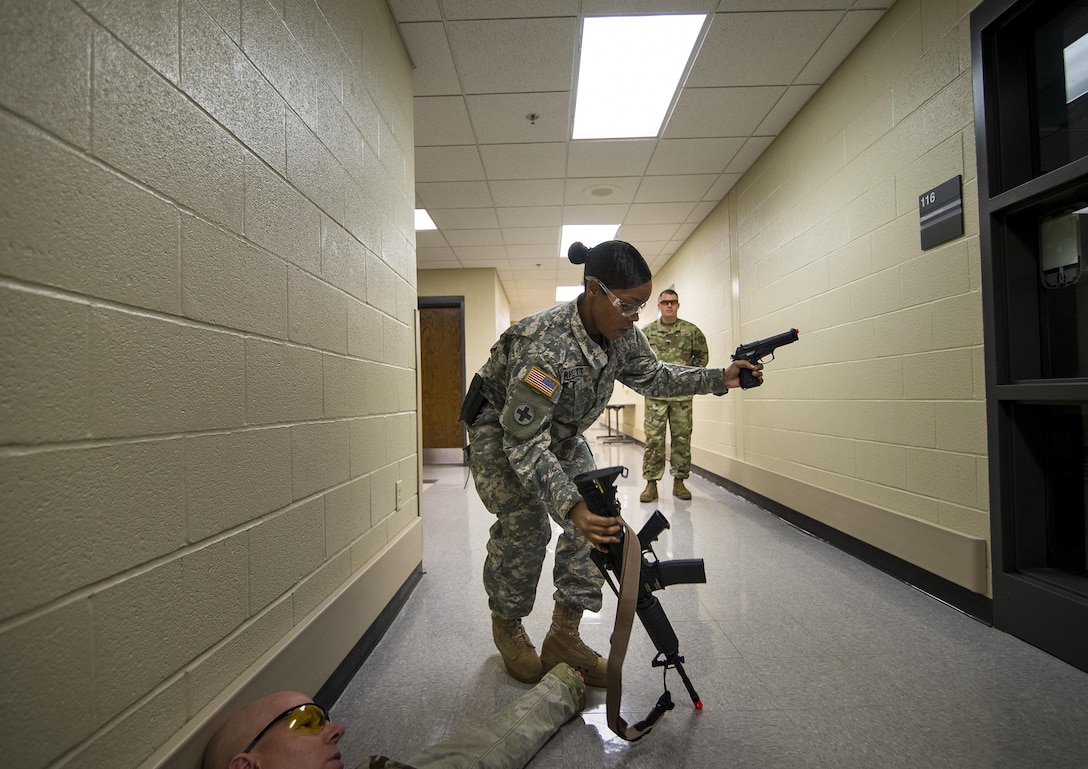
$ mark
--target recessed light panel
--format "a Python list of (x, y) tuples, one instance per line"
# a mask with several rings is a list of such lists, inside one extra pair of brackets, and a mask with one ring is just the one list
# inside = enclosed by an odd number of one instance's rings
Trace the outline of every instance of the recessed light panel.
[(572, 139), (657, 137), (705, 20), (706, 14), (672, 15), (587, 17), (583, 23), (573, 134)]
[(415, 209), (415, 231), (428, 230), (436, 230), (437, 228), (426, 209)]

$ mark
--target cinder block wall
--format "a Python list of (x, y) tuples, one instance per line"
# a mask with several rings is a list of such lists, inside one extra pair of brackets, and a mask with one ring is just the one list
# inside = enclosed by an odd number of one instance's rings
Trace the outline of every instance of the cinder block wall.
[(0, 754), (6, 766), (125, 767), (139, 763), (417, 519), (413, 126), (409, 62), (385, 2), (375, 0), (5, 0), (0, 6)]
[[(792, 505), (919, 564), (921, 560), (956, 574), (962, 549), (940, 550), (947, 541), (989, 540), (984, 376), (969, 17), (976, 0), (899, 0), (655, 278), (655, 288), (674, 284), (681, 295), (681, 316), (700, 324), (711, 343), (712, 362), (724, 365), (737, 345), (799, 326), (801, 341), (781, 350), (762, 389), (696, 399), (695, 462), (729, 478), (746, 474), (766, 496), (786, 502), (779, 476), (800, 482), (802, 490), (788, 495)], [(965, 236), (925, 252), (920, 248), (918, 195), (957, 175), (963, 176)], [(896, 548), (903, 520), (925, 535), (919, 544), (927, 555)], [(840, 512), (857, 501), (882, 523), (854, 527), (858, 517)], [(988, 592), (984, 558), (982, 585), (970, 584), (978, 592)], [(641, 404), (633, 425), (641, 436)]]

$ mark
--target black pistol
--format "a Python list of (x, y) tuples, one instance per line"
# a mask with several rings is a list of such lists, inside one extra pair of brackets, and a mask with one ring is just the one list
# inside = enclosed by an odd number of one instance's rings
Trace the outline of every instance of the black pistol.
[[(797, 341), (799, 337), (799, 329), (793, 328), (785, 332), (753, 342), (739, 345), (732, 356), (732, 360), (744, 360), (754, 364), (761, 364), (764, 357), (770, 355), (772, 361), (774, 357), (774, 352), (777, 348)], [(749, 369), (740, 369), (740, 381), (742, 389), (747, 389), (760, 386), (761, 382)]]

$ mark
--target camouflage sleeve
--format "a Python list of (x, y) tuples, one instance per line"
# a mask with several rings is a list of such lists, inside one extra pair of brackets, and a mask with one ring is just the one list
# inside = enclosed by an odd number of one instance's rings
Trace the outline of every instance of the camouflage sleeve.
[(359, 765), (358, 769), (414, 769), (412, 766), (398, 762), (383, 756), (379, 756), (375, 755), (368, 758), (364, 763)]
[(574, 483), (566, 474), (551, 448), (551, 425), (554, 408), (559, 399), (562, 386), (557, 379), (558, 361), (547, 351), (526, 338), (517, 340), (511, 352), (508, 370), (506, 403), (500, 415), (500, 423), (504, 429), (503, 447), (514, 471), (525, 486), (536, 490), (556, 522), (561, 522), (581, 497)]
[(692, 324), (692, 358), (691, 365), (698, 367), (706, 367), (709, 361), (709, 349), (705, 336), (698, 327)]
[(641, 330), (635, 327), (630, 334), (623, 338), (625, 359), (620, 371), (619, 380), (644, 396), (655, 398), (663, 398), (701, 394), (723, 395), (727, 392), (723, 377), (723, 369), (684, 366), (664, 363), (658, 360)]

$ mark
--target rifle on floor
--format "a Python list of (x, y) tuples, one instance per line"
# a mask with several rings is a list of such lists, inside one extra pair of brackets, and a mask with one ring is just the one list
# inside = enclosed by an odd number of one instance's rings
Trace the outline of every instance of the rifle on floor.
[[(670, 585), (706, 582), (703, 559), (658, 560), (651, 545), (669, 525), (662, 513), (656, 510), (637, 535), (620, 516), (620, 506), (616, 498), (615, 478), (628, 475), (626, 467), (609, 467), (578, 475), (574, 481), (590, 511), (598, 515), (618, 518), (622, 525), (619, 543), (610, 543), (604, 551), (595, 548), (590, 555), (619, 600), (608, 663), (607, 709), (609, 726), (619, 736), (633, 741), (648, 733), (674, 704), (667, 686), (647, 718), (631, 727), (618, 715), (622, 692), (622, 668), (634, 615), (638, 616), (658, 651), (650, 666), (677, 671), (696, 709), (701, 711), (702, 703), (683, 667), (684, 658), (679, 652), (679, 641), (658, 599), (653, 593)], [(611, 579), (614, 574), (619, 585)]]

